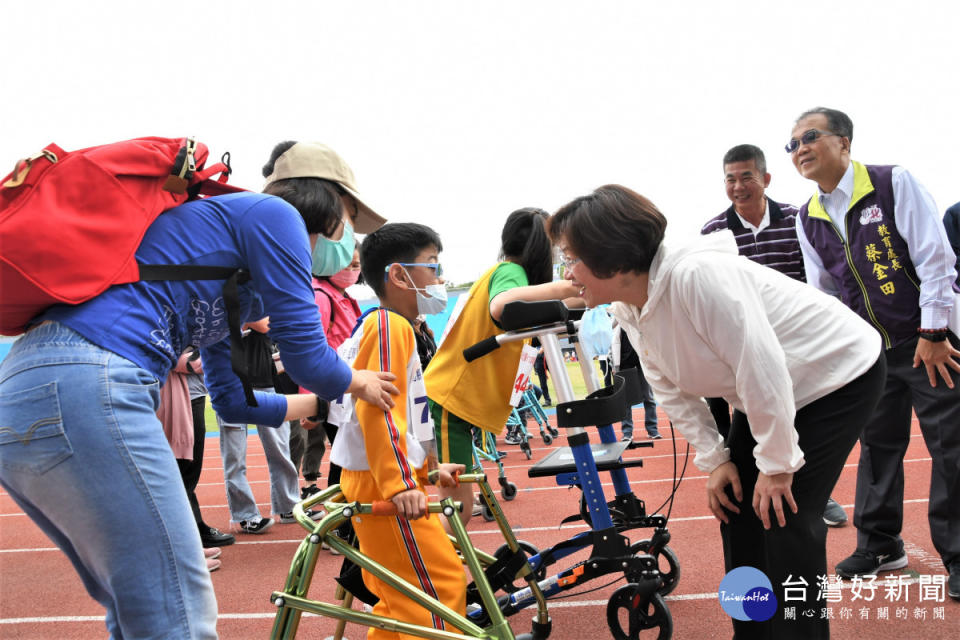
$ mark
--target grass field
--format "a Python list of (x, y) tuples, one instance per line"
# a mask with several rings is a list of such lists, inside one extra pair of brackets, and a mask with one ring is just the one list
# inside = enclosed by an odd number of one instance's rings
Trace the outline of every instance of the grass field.
[[(580, 370), (579, 364), (574, 362), (566, 362), (567, 371), (572, 384), (574, 393), (576, 398), (583, 398), (586, 394), (586, 385)], [(206, 407), (206, 431), (209, 433), (218, 431), (216, 416), (208, 400)], [(549, 378), (548, 383), (551, 398), (555, 401), (557, 397), (553, 385), (552, 378)], [(602, 378), (600, 371), (599, 366), (595, 360), (594, 365), (597, 371), (597, 375)], [(535, 375), (534, 382), (538, 382)]]

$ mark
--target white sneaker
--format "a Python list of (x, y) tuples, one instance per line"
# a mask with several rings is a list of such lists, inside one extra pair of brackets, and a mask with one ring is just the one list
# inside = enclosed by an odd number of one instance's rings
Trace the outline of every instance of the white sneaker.
[(258, 517), (257, 519), (245, 520), (238, 523), (231, 523), (231, 527), (232, 531), (237, 533), (260, 534), (265, 533), (274, 523), (273, 518), (266, 518)]
[(329, 551), (331, 555), (339, 556), (342, 554), (338, 550), (328, 545), (326, 541), (322, 541), (321, 544), (321, 549)]

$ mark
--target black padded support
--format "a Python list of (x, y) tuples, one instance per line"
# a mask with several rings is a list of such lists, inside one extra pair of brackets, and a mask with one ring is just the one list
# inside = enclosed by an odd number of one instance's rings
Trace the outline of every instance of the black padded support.
[(605, 425), (609, 425), (622, 420), (626, 414), (627, 406), (625, 399), (625, 382), (623, 377), (618, 374), (614, 376), (614, 382), (611, 386), (600, 389), (589, 395), (583, 400), (568, 402), (557, 405), (556, 413), (558, 427), (566, 428)]
[(617, 375), (623, 376), (625, 383), (625, 387), (624, 396), (628, 413), (634, 404), (641, 404), (644, 399), (641, 393), (639, 378), (639, 371), (635, 368), (621, 369)]
[(589, 436), (586, 432), (581, 432), (567, 437), (569, 447), (572, 447), (584, 444), (589, 444), (590, 441)]
[(547, 300), (534, 302), (522, 301), (517, 301), (506, 304), (503, 309), (500, 321), (500, 327), (506, 331), (514, 331), (564, 322), (568, 319), (568, 310), (561, 300)]

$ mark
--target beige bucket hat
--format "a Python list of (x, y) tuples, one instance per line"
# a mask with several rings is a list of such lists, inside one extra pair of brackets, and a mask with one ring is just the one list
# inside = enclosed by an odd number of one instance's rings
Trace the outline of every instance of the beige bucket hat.
[(266, 180), (265, 186), (280, 180), (292, 178), (311, 177), (327, 179), (336, 182), (346, 189), (355, 198), (357, 205), (357, 217), (354, 227), (357, 233), (365, 234), (373, 232), (387, 222), (385, 218), (376, 213), (360, 199), (353, 172), (347, 163), (330, 147), (321, 143), (312, 143), (298, 142), (276, 159), (273, 172)]

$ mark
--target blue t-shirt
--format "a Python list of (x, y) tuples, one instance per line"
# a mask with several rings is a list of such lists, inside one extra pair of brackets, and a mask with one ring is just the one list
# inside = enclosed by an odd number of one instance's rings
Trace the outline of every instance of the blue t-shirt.
[[(210, 265), (244, 268), (252, 279), (239, 287), (241, 318), (251, 322), (270, 315), (270, 337), (278, 344), (285, 369), (295, 382), (326, 399), (337, 398), (348, 388), (353, 373), (327, 344), (311, 284), (311, 252), (304, 222), (298, 212), (282, 199), (262, 194), (242, 193), (192, 201), (161, 214), (147, 231), (135, 257), (142, 264)], [(213, 406), (226, 422), (280, 425), (287, 410), (284, 396), (257, 392), (258, 407), (247, 407), (240, 380), (231, 369), (228, 325), (222, 291), (224, 280), (170, 281), (145, 281), (113, 286), (92, 300), (76, 306), (58, 305), (50, 308), (36, 320), (57, 320), (99, 346), (133, 361), (163, 381), (187, 345), (200, 346), (207, 385)]]

